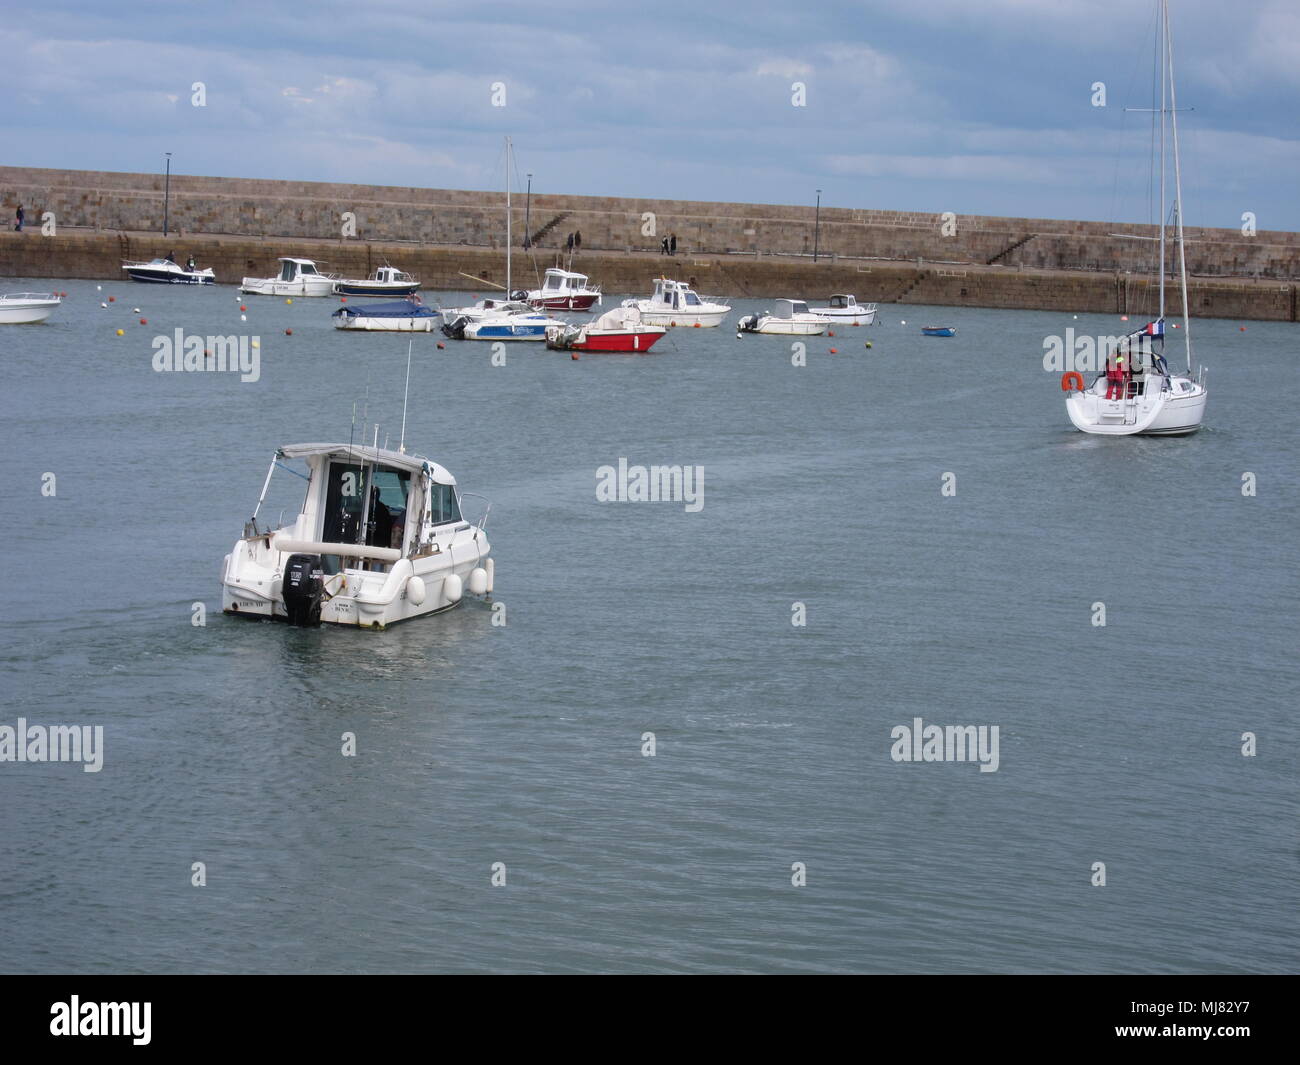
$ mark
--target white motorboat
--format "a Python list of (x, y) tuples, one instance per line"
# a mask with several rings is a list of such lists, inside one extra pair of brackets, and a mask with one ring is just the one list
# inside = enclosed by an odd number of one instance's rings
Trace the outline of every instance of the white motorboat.
[(363, 305), (347, 305), (332, 313), (335, 329), (378, 331), (431, 332), (443, 322), (440, 310), (424, 305), (417, 296), (410, 299)]
[[(222, 567), (223, 612), (231, 615), (282, 620), (305, 626), (327, 623), (375, 629), (456, 606), (467, 592), (482, 596), (492, 592), (494, 575), (485, 526), (490, 504), (476, 524), (463, 517), (462, 495), (453, 476), (436, 462), (404, 452), (340, 443), (309, 443), (283, 446), (275, 452), (255, 511)], [(275, 471), (291, 460), (306, 464), (307, 491), (296, 519), (278, 529), (262, 528), (257, 519)]]
[(124, 261), (122, 267), (134, 281), (145, 283), (166, 284), (183, 284), (198, 285), (215, 283), (215, 274), (211, 268), (201, 270), (184, 268), (169, 258), (157, 258), (148, 262)]
[(719, 326), (731, 309), (729, 305), (702, 298), (684, 282), (660, 277), (655, 280), (655, 289), (651, 298), (639, 300), (633, 299), (624, 301), (624, 306), (636, 307), (641, 313), (644, 323), (652, 325), (698, 327), (706, 328)]
[(602, 301), (601, 289), (589, 285), (587, 275), (556, 268), (548, 268), (545, 272), (542, 287), (531, 291), (515, 293), (516, 298), (523, 300), (536, 309), (553, 310), (586, 311)]
[(877, 304), (859, 304), (853, 294), (835, 294), (830, 297), (826, 306), (814, 306), (809, 308), (811, 313), (830, 319), (833, 324), (850, 325), (869, 325), (874, 323), (877, 312)]
[(343, 296), (391, 296), (396, 297), (413, 295), (420, 287), (418, 279), (407, 273), (386, 264), (374, 270), (370, 278), (337, 280), (334, 284), (334, 293)]
[(744, 316), (738, 321), (738, 331), (743, 332), (788, 335), (821, 335), (833, 324), (826, 318), (811, 312), (805, 302), (786, 299), (777, 299), (774, 312), (765, 311)]
[(277, 277), (262, 279), (244, 277), (240, 289), (244, 293), (290, 297), (324, 297), (332, 295), (337, 278), (333, 275), (320, 274), (315, 260), (291, 257), (280, 257), (281, 270)]
[[(1062, 378), (1062, 387), (1070, 391), (1065, 403), (1072, 424), (1081, 431), (1097, 435), (1182, 435), (1200, 429), (1208, 399), (1205, 369), (1193, 371), (1181, 191), (1181, 177), (1171, 34), (1167, 0), (1159, 0), (1158, 53), (1161, 83), (1158, 129), (1160, 202), (1158, 316), (1143, 328), (1125, 337), (1106, 356), (1105, 368), (1088, 387), (1070, 390), (1070, 373)], [(1166, 142), (1172, 147), (1173, 173), (1173, 214), (1182, 315), (1181, 327), (1186, 355), (1186, 374), (1170, 373), (1164, 356), (1167, 259), (1166, 242)], [(1076, 383), (1081, 384), (1083, 379), (1075, 373)]]
[(43, 293), (26, 292), (0, 295), (0, 324), (31, 324), (45, 321), (62, 302), (61, 297), (54, 293)]

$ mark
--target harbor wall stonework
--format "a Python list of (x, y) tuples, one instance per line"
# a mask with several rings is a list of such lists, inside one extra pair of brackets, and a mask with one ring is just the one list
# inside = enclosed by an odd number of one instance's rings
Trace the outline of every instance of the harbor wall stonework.
[[(515, 203), (516, 285), (534, 284), (534, 265), (550, 265), (569, 232), (580, 231), (583, 245), (575, 266), (611, 291), (648, 292), (649, 278), (661, 272), (696, 278), (704, 291), (734, 296), (818, 298), (839, 290), (882, 302), (1111, 311), (1150, 305), (1138, 301), (1153, 267), (1152, 227), (1131, 224), (934, 214), (823, 207), (818, 220), (812, 207), (534, 194), (527, 209), (521, 196)], [(475, 289), (464, 274), (503, 281), (505, 212), (502, 193), (172, 175), (168, 206), (169, 238), (163, 239), (164, 178), (160, 175), (0, 166), (0, 201), (7, 217), (23, 202), (29, 229), (17, 235), (7, 223), (0, 238), (0, 274), (7, 276), (120, 278), (122, 259), (194, 255), (224, 282), (274, 273), (276, 256), (290, 253), (326, 261), (331, 272), (360, 276), (385, 260), (418, 274), (428, 289)], [(1295, 291), (1300, 279), (1300, 233), (1188, 228), (1187, 249), (1194, 315), (1296, 320)], [(657, 254), (660, 236), (676, 233), (679, 253), (673, 260)], [(537, 242), (531, 255), (521, 249), (526, 211)], [(41, 236), (41, 220), (46, 211), (54, 213), (55, 236)], [(355, 236), (342, 237), (345, 212), (355, 217)]]

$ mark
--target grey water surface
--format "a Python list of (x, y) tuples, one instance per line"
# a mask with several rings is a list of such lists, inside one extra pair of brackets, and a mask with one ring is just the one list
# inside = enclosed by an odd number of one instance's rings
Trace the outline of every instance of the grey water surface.
[[(807, 366), (792, 366), (792, 337), (735, 336), (734, 328), (673, 331), (650, 355), (567, 355), (520, 343), (493, 366), (491, 345), (415, 336), (405, 442), (487, 497), (502, 627), (482, 600), (378, 634), (247, 621), (220, 614), (219, 568), (249, 515), (277, 444), (350, 439), (353, 409), (398, 446), (408, 337), (335, 332), (332, 300), (242, 297), (235, 292), (65, 280), (68, 300), (44, 326), (0, 326), (4, 390), (2, 724), (103, 725), (103, 770), (62, 763), (0, 763), (0, 970), (19, 972), (1285, 972), (1300, 962), (1296, 855), (1297, 333), (1295, 324), (1198, 320), (1192, 324), (1212, 392), (1204, 431), (1183, 439), (1095, 439), (1070, 428), (1058, 375), (1042, 369), (1044, 336), (1124, 329), (1115, 316), (884, 305), (881, 323), (806, 340)], [(260, 377), (153, 371), (151, 342), (176, 330), (259, 337)], [(704, 505), (596, 501), (597, 469), (627, 463), (703, 467)], [(893, 761), (891, 729), (924, 724), (999, 726), (999, 765)], [(922, 338), (920, 325), (956, 325), (954, 339)], [(289, 476), (269, 515), (301, 497)], [(730, 322), (765, 303), (738, 299)], [(343, 733), (356, 734), (357, 756), (341, 756)]]

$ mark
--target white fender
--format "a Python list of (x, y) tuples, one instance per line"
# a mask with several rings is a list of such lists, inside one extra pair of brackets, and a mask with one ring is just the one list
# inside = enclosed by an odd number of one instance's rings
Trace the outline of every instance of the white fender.
[(480, 567), (476, 567), (471, 571), (468, 581), (468, 587), (470, 592), (477, 596), (481, 596), (485, 594), (487, 590), (488, 579), (486, 570)]
[(417, 606), (421, 605), (424, 601), (426, 596), (426, 588), (425, 583), (419, 576), (413, 576), (407, 581), (406, 588), (408, 601)]
[(445, 598), (452, 603), (458, 602), (462, 598), (463, 592), (463, 584), (461, 578), (454, 573), (449, 575), (444, 579), (443, 588), (443, 593)]

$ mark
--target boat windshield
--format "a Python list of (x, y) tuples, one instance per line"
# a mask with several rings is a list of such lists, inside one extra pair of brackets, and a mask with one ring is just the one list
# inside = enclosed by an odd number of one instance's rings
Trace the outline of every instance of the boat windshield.
[(316, 274), (317, 272), (313, 263), (305, 263), (300, 264), (301, 274)]
[(690, 306), (698, 306), (701, 302), (697, 294), (692, 290), (687, 289), (685, 294), (686, 304)]

